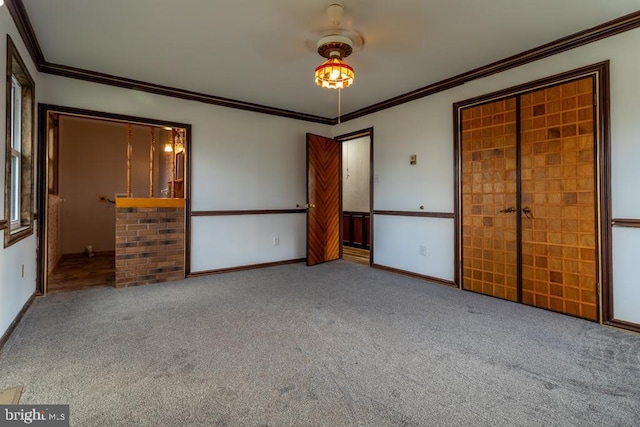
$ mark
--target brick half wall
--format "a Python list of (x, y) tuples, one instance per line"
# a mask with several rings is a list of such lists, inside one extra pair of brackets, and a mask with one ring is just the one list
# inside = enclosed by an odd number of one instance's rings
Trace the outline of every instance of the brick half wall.
[(184, 206), (178, 207), (120, 207), (119, 203), (116, 209), (116, 288), (171, 281), (185, 279), (185, 213)]

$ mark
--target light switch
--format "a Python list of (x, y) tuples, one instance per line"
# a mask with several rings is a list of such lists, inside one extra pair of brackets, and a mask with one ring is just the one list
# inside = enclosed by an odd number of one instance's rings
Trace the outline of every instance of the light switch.
[(410, 156), (410, 165), (416, 165), (417, 163), (417, 156), (418, 155), (414, 154)]

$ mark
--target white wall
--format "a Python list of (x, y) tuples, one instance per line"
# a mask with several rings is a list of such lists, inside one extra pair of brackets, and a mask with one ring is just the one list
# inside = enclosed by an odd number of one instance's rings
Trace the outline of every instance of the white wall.
[[(306, 214), (274, 214), (273, 215), (221, 216), (209, 218), (205, 217), (195, 217), (192, 223), (193, 229), (199, 231), (192, 234), (191, 255), (192, 259), (191, 263), (192, 271), (204, 271), (235, 266), (260, 264), (270, 262), (298, 259), (306, 257)], [(279, 239), (278, 247), (274, 245), (275, 237)]]
[[(36, 236), (35, 231), (40, 224), (35, 222), (33, 235), (6, 248), (0, 247), (0, 337), (4, 334), (11, 323), (35, 290), (36, 280)], [(0, 8), (0, 70), (6, 70), (6, 33), (10, 35), (29, 71), (35, 82), (35, 97), (37, 103), (41, 98), (44, 87), (43, 81), (36, 70), (8, 11), (6, 6)], [(6, 87), (3, 76), (3, 82), (0, 86), (0, 129), (3, 135), (6, 128)], [(5, 211), (4, 189), (5, 185), (5, 175), (3, 171), (0, 175), (0, 187), (2, 191), (0, 198), (0, 218), (4, 219)], [(3, 148), (0, 152), (0, 165), (5, 165), (5, 151)], [(37, 124), (37, 109), (33, 114)], [(34, 169), (37, 153), (34, 153)], [(22, 268), (24, 264), (24, 277), (22, 277)], [(4, 148), (4, 137), (2, 143)], [(34, 182), (37, 184), (37, 177)]]
[[(374, 263), (437, 278), (453, 281), (454, 277), (454, 266), (451, 260), (451, 255), (454, 251), (454, 241), (451, 237), (454, 232), (454, 222), (448, 219), (376, 215), (374, 223)], [(420, 250), (420, 246), (424, 247), (424, 256)], [(409, 241), (408, 236), (412, 236)]]
[(613, 261), (614, 291), (614, 314), (615, 318), (629, 321), (640, 324), (640, 279), (638, 275), (638, 262), (640, 259), (640, 229), (634, 228), (614, 228), (613, 233)]
[[(333, 130), (335, 136), (374, 126), (374, 209), (418, 211), (420, 205), (425, 205), (425, 211), (454, 212), (453, 118), (452, 107), (453, 103), (584, 66), (607, 60), (611, 60), (611, 155), (613, 216), (621, 218), (640, 218), (640, 199), (637, 195), (637, 184), (640, 180), (640, 170), (637, 166), (640, 150), (638, 139), (640, 132), (640, 98), (636, 89), (640, 65), (640, 56), (635, 54), (640, 43), (640, 28), (495, 75), (468, 83), (450, 90), (338, 125)], [(418, 229), (405, 227), (403, 221), (392, 220), (375, 215), (374, 262), (418, 273), (426, 272), (434, 262), (430, 257), (437, 256), (439, 261), (450, 266), (437, 277), (451, 279), (454, 260), (453, 246), (454, 234), (453, 220), (437, 220), (450, 223), (436, 234), (430, 225), (434, 220), (424, 221)], [(618, 228), (614, 234), (615, 259), (614, 264), (614, 306), (618, 319), (640, 323), (640, 309), (628, 310), (624, 307), (640, 307), (640, 295), (637, 274), (623, 256), (621, 250), (640, 247), (640, 233), (632, 229)], [(409, 167), (407, 159), (410, 154), (418, 154), (418, 167)], [(427, 258), (416, 256), (419, 245), (427, 245)], [(444, 241), (444, 252), (434, 254), (429, 248), (438, 247)], [(387, 243), (396, 248), (395, 252), (386, 247)], [(389, 238), (388, 243), (380, 240), (381, 236)]]
[(370, 212), (370, 152), (371, 140), (369, 136), (359, 138), (342, 142), (342, 202), (344, 211)]
[[(101, 85), (49, 75), (44, 77), (49, 89), (45, 95), (45, 103), (192, 124), (191, 211), (270, 209), (291, 209), (306, 203), (305, 134), (309, 132), (330, 136), (330, 126), (271, 116)], [(305, 257), (304, 229), (301, 225), (305, 219), (305, 214), (255, 215), (243, 217), (196, 217), (192, 223), (192, 272)], [(276, 247), (272, 245), (273, 237), (281, 237), (281, 245)]]
[[(612, 205), (614, 217), (640, 218), (640, 198), (636, 197), (635, 187), (640, 180), (640, 169), (636, 165), (640, 152), (637, 136), (640, 132), (640, 100), (636, 90), (640, 59), (635, 53), (640, 43), (640, 28), (431, 96), (330, 128), (322, 125), (263, 115), (52, 76), (38, 76), (5, 8), (0, 8), (0, 24), (12, 35), (36, 81), (37, 100), (54, 104), (193, 124), (192, 210), (292, 208), (305, 202), (305, 180), (304, 141), (306, 132), (338, 135), (371, 127), (375, 128), (374, 209), (420, 211), (453, 212), (453, 166), (452, 103), (605, 60), (611, 60)], [(192, 241), (193, 272), (304, 256), (303, 214), (236, 217), (199, 217), (193, 221)], [(382, 217), (375, 217), (375, 263), (451, 280), (453, 276), (454, 220), (425, 218), (413, 219)], [(35, 240), (35, 236), (0, 252), (0, 332), (4, 330), (35, 288)], [(619, 228), (614, 233), (614, 275), (616, 315), (622, 320), (640, 323), (640, 311), (627, 308), (640, 306), (634, 272), (624, 254), (640, 245), (640, 232)], [(25, 263), (26, 278), (16, 277), (16, 266)], [(410, 166), (407, 157), (417, 153), (418, 166)], [(281, 247), (272, 246), (272, 238), (281, 236)], [(426, 256), (419, 256), (420, 245), (426, 246)], [(4, 124), (4, 114), (0, 114), (0, 129)], [(2, 42), (1, 61), (6, 59)]]

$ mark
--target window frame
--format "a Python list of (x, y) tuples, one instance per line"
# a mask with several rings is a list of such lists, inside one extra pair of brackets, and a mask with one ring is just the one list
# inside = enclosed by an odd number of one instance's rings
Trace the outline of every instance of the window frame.
[(35, 197), (34, 188), (34, 166), (35, 104), (35, 84), (28, 70), (10, 36), (7, 35), (6, 80), (6, 140), (5, 163), (5, 211), (4, 248), (9, 246), (33, 234)]
[(11, 181), (9, 184), (11, 194), (10, 201), (10, 208), (8, 217), (11, 230), (12, 229), (20, 228), (21, 198), (17, 196), (21, 195), (21, 179), (17, 179), (21, 176), (20, 164), (21, 166), (21, 136), (22, 104), (22, 86), (15, 75), (12, 72), (11, 79), (11, 90), (10, 94), (11, 112), (11, 117), (10, 146), (9, 150), (11, 173)]

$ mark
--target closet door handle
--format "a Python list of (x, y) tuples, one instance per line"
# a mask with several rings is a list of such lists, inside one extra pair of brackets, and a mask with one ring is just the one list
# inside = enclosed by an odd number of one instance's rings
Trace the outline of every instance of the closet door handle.
[(525, 206), (527, 207), (522, 208), (522, 211), (528, 219), (531, 219), (531, 208), (529, 206)]
[(514, 207), (510, 206), (504, 209), (502, 209), (498, 212), (503, 213), (511, 213), (516, 211), (516, 209)]

